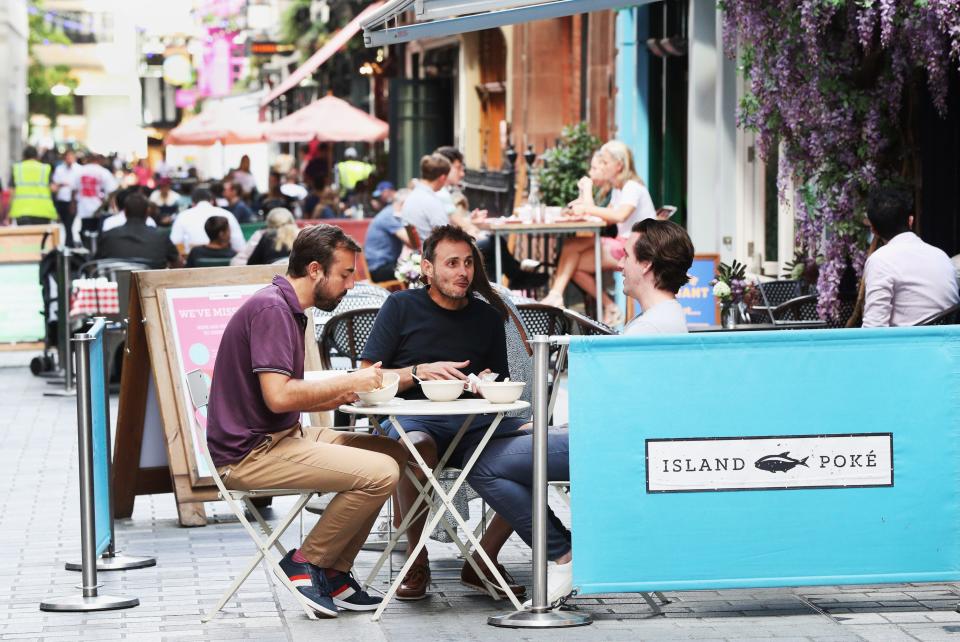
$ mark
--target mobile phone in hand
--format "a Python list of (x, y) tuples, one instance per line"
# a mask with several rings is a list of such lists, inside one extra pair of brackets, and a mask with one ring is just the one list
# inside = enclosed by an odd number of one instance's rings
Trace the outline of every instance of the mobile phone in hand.
[(677, 211), (677, 207), (673, 206), (662, 206), (657, 210), (656, 215), (657, 220), (669, 220), (672, 216)]

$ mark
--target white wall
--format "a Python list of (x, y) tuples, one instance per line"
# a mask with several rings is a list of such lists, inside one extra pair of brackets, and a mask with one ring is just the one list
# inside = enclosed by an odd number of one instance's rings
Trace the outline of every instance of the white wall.
[(27, 58), (27, 22), (26, 3), (21, 0), (0, 0), (0, 83), (0, 182), (6, 188), (13, 162), (19, 159), (25, 139), (27, 118), (26, 78)]
[(763, 203), (754, 193), (744, 194), (744, 174), (751, 171), (744, 154), (743, 134), (738, 132), (736, 126), (736, 112), (739, 101), (736, 62), (725, 57), (722, 47), (721, 16), (714, 4), (700, 0), (690, 0), (690, 30), (687, 181), (689, 214), (688, 229), (698, 253), (718, 253), (725, 263), (735, 259), (746, 262), (750, 242), (757, 248), (763, 247), (762, 227), (755, 227), (755, 205)]

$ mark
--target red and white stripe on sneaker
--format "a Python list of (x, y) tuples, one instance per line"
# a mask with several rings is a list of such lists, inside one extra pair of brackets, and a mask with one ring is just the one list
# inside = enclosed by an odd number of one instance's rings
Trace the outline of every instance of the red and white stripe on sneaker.
[(347, 583), (343, 583), (345, 584), (336, 590), (331, 592), (331, 596), (336, 600), (345, 600), (349, 598), (355, 594), (355, 590)]
[(290, 581), (294, 587), (312, 587), (313, 583), (310, 575), (308, 574), (289, 576)]

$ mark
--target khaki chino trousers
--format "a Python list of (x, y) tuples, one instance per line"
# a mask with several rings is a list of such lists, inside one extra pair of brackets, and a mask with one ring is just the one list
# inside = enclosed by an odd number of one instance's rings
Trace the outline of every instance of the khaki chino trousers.
[(394, 491), (407, 460), (406, 450), (401, 443), (385, 437), (339, 431), (328, 428), (303, 428), (298, 424), (292, 428), (271, 435), (240, 462), (218, 468), (228, 489), (249, 490), (275, 488), (307, 490), (337, 493), (300, 547), (301, 554), (316, 566), (349, 572), (384, 503)]

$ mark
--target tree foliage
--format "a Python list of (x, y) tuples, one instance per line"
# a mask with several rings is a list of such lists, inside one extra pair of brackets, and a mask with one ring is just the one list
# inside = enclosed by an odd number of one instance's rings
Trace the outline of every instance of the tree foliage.
[(562, 131), (560, 139), (556, 146), (548, 149), (542, 155), (542, 167), (539, 173), (539, 179), (541, 202), (549, 206), (564, 206), (578, 197), (577, 181), (588, 173), (592, 154), (601, 147), (601, 140), (590, 133), (586, 123), (566, 126)]
[(35, 45), (58, 44), (70, 44), (70, 41), (56, 24), (46, 19), (40, 0), (30, 0), (30, 5), (33, 9), (28, 15), (29, 26), (28, 47), (30, 61), (27, 72), (28, 102), (29, 113), (46, 115), (54, 123), (58, 114), (70, 114), (74, 112), (73, 100), (71, 96), (56, 96), (51, 92), (51, 88), (59, 84), (74, 90), (78, 83), (70, 75), (69, 67), (61, 65), (53, 66), (45, 66), (36, 59), (33, 49)]

